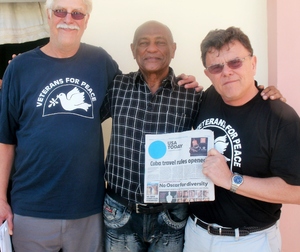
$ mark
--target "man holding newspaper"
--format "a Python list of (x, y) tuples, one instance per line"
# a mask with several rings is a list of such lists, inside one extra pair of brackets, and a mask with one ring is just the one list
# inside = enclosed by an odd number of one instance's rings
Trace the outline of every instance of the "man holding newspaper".
[(213, 30), (206, 36), (201, 45), (202, 59), (206, 74), (213, 84), (204, 94), (195, 129), (209, 129), (214, 131), (215, 147), (208, 152), (208, 156), (203, 164), (203, 173), (215, 183), (215, 201), (199, 203), (191, 203), (192, 212), (186, 227), (184, 251), (189, 252), (207, 252), (214, 251), (249, 252), (253, 251), (276, 252), (281, 251), (281, 241), (278, 226), (282, 204), (300, 204), (300, 120), (298, 115), (290, 106), (278, 100), (274, 101), (261, 101), (260, 92), (256, 87), (254, 77), (256, 70), (256, 58), (253, 54), (253, 50), (248, 37), (238, 28), (232, 27), (225, 30)]

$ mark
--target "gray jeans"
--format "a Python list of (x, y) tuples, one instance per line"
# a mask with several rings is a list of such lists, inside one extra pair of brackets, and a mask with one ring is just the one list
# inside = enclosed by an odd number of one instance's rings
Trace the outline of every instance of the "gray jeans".
[(84, 218), (72, 220), (45, 219), (16, 215), (14, 215), (14, 227), (12, 240), (14, 248), (16, 252), (58, 252), (61, 248), (63, 252), (85, 251), (92, 252), (103, 252), (103, 220), (102, 213), (101, 213)]

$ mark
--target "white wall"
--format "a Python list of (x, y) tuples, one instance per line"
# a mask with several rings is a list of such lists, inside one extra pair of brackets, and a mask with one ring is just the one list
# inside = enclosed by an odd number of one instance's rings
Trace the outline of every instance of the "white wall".
[(171, 64), (174, 69), (176, 74), (185, 73), (195, 75), (199, 83), (206, 87), (210, 85), (208, 78), (203, 74), (203, 68), (200, 58), (200, 42), (210, 30), (218, 28), (226, 28), (230, 26), (235, 26), (239, 27), (249, 36), (253, 46), (254, 52), (258, 57), (258, 68), (256, 79), (262, 84), (267, 85), (268, 81), (267, 66), (267, 9), (266, 0), (210, 0), (206, 1), (200, 0), (153, 0), (149, 1), (143, 0), (93, 0), (93, 8), (88, 27), (83, 38), (83, 42), (89, 43), (94, 45), (101, 46), (109, 52), (118, 63), (121, 69), (124, 73), (137, 70), (137, 66), (131, 54), (130, 47), (135, 29), (144, 22), (153, 19), (167, 24), (173, 33), (174, 39), (177, 44), (177, 49), (175, 57)]

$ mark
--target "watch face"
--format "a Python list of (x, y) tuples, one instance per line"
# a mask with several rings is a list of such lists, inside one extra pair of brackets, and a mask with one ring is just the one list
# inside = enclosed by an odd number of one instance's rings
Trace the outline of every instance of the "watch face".
[(233, 177), (233, 180), (235, 184), (241, 184), (243, 180), (242, 176), (237, 175)]

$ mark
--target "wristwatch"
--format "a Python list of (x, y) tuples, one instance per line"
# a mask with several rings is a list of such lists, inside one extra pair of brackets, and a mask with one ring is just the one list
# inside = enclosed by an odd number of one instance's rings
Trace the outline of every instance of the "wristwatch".
[(235, 193), (238, 188), (243, 182), (244, 180), (243, 181), (243, 176), (237, 173), (234, 173), (232, 177), (231, 183), (232, 181), (230, 191)]

